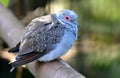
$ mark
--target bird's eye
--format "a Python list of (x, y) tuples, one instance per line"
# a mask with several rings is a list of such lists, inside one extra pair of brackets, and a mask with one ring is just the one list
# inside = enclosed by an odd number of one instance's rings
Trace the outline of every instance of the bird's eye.
[(66, 20), (70, 21), (70, 17), (69, 16), (65, 16), (65, 20)]

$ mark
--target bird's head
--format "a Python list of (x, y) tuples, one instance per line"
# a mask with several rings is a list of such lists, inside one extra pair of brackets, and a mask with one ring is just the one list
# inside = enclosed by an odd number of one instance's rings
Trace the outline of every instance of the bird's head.
[(76, 29), (79, 25), (77, 21), (78, 16), (77, 15), (74, 11), (70, 10), (63, 10), (57, 13), (56, 14), (57, 20), (61, 23), (65, 25), (66, 27), (67, 28), (71, 30), (76, 31)]

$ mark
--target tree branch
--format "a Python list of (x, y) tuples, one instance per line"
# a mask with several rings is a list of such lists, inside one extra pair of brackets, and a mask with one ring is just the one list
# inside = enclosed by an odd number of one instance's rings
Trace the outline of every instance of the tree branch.
[[(68, 65), (61, 62), (57, 60), (54, 60), (54, 61), (46, 63), (42, 63), (37, 61), (34, 61), (28, 64), (27, 65), (27, 66), (30, 71), (35, 77), (36, 78), (85, 78), (85, 77), (76, 71)], [(11, 10), (9, 10), (1, 5), (0, 6), (0, 36), (5, 40), (7, 44), (11, 47), (15, 46), (15, 44), (19, 41), (24, 30), (24, 28), (23, 24), (20, 23), (17, 19), (10, 11)]]

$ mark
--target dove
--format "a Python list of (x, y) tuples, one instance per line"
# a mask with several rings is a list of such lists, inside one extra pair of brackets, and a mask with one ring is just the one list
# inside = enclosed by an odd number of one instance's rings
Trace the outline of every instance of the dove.
[(28, 24), (20, 41), (16, 46), (8, 50), (8, 52), (13, 53), (18, 53), (16, 57), (14, 62), (11, 63), (12, 67), (12, 69), (16, 68), (22, 65), (24, 65), (31, 62), (35, 60), (37, 60), (41, 62), (48, 62), (56, 59), (60, 57), (66, 53), (72, 46), (74, 42), (77, 38), (77, 35), (79, 23), (77, 21), (78, 17), (77, 15), (74, 11), (65, 9), (67, 10), (58, 11), (60, 12), (56, 13), (39, 17), (34, 19)]

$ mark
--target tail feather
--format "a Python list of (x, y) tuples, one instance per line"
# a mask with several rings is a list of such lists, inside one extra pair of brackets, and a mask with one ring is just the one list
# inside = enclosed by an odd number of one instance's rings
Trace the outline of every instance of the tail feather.
[(20, 42), (16, 45), (16, 46), (8, 50), (8, 52), (12, 53), (16, 53), (19, 52)]
[(45, 54), (37, 52), (31, 52), (33, 53), (26, 54), (22, 56), (20, 57), (22, 58), (20, 58), (14, 62), (12, 63), (12, 67), (15, 68), (20, 66), (31, 62), (39, 58)]

